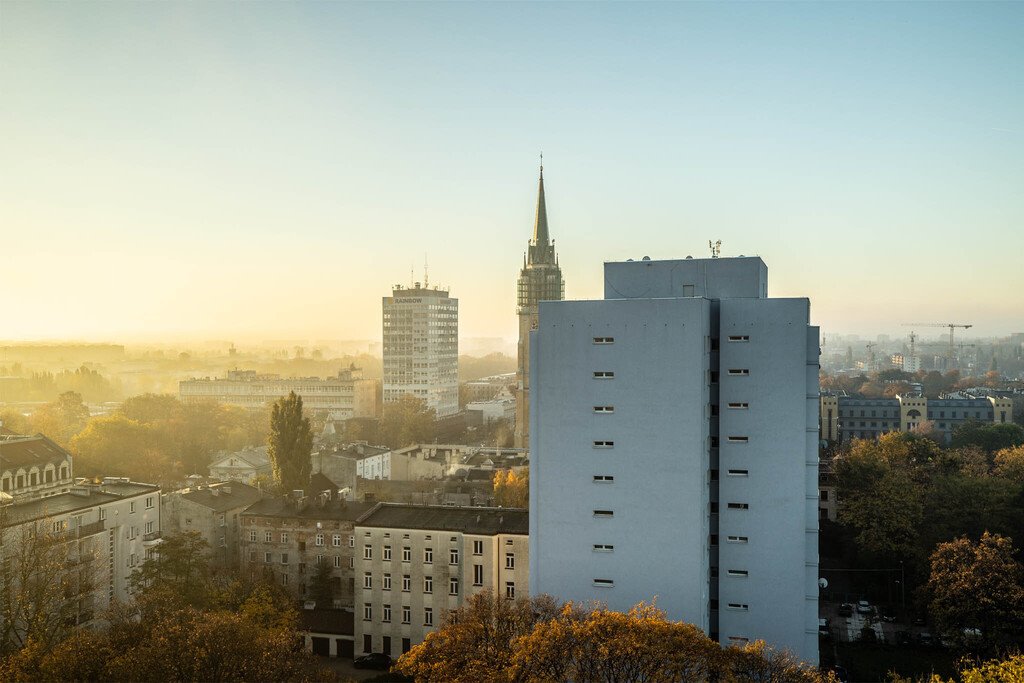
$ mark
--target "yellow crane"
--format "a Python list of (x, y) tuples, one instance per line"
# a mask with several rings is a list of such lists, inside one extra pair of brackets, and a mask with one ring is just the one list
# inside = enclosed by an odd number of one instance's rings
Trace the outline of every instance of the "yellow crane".
[(955, 348), (954, 332), (956, 328), (962, 328), (965, 330), (973, 327), (973, 324), (943, 323), (906, 323), (902, 326), (917, 327), (944, 327), (949, 329), (948, 356), (948, 361), (950, 370), (954, 367), (956, 359)]

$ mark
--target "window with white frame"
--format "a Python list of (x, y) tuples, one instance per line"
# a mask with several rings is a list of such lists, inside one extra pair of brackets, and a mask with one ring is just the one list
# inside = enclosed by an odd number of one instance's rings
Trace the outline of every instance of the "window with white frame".
[(409, 592), (411, 589), (411, 576), (407, 574), (402, 576), (402, 592)]
[(341, 547), (341, 538), (342, 538), (340, 534), (334, 534), (332, 537), (332, 547)]
[(430, 607), (424, 607), (424, 626), (433, 626), (433, 609)]
[(372, 550), (372, 545), (364, 545), (364, 559), (371, 560), (373, 555)]
[(433, 556), (433, 552), (432, 548), (426, 547), (428, 548), (424, 548), (424, 557), (423, 561), (427, 564), (432, 564)]
[(459, 579), (456, 577), (450, 577), (449, 586), (449, 595), (456, 596), (459, 594)]
[(402, 605), (402, 624), (409, 624), (411, 621), (411, 607), (407, 605)]
[(388, 561), (392, 560), (392, 547), (389, 545), (385, 545), (383, 548), (383, 560)]
[(515, 583), (511, 581), (507, 581), (505, 585), (505, 598), (511, 600), (515, 599)]
[(483, 555), (484, 548), (484, 544), (482, 540), (473, 540), (473, 554), (477, 556)]
[(505, 568), (510, 570), (515, 569), (515, 554), (508, 551), (505, 555)]
[(384, 573), (382, 579), (382, 589), (385, 590), (390, 591), (392, 586), (392, 578), (390, 573)]
[(483, 586), (483, 572), (484, 570), (483, 565), (476, 564), (474, 567), (474, 586)]
[(364, 578), (363, 585), (364, 589), (372, 589), (372, 572), (364, 572)]

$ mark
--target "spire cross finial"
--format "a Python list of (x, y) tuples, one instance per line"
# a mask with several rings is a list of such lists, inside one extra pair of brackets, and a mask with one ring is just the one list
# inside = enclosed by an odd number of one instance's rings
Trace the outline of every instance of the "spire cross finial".
[(540, 172), (541, 178), (543, 175), (543, 154), (541, 151), (540, 156)]

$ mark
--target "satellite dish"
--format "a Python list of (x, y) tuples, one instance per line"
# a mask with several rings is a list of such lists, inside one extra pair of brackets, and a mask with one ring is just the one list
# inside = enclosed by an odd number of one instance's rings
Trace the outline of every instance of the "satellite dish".
[(823, 589), (827, 588), (829, 584), (826, 578), (820, 578), (818, 582), (819, 588)]
[(642, 261), (649, 261), (651, 260), (649, 256), (644, 256), (642, 259)]

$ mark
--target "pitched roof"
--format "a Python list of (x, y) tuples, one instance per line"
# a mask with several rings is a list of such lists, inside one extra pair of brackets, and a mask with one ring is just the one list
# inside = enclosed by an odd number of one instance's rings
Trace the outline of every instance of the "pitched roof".
[(201, 506), (220, 512), (239, 507), (247, 507), (261, 499), (262, 493), (259, 489), (240, 482), (221, 482), (198, 489), (189, 489), (183, 492), (176, 492), (183, 498)]
[(218, 459), (211, 463), (210, 467), (216, 467), (221, 466), (224, 461), (234, 458), (242, 461), (257, 469), (269, 466), (270, 463), (269, 458), (267, 446), (265, 446), (247, 448), (243, 450), (231, 453), (224, 453)]
[(298, 510), (294, 502), (286, 498), (264, 498), (249, 506), (242, 514), (247, 516), (252, 515), (269, 517), (298, 518), (313, 520), (326, 520), (355, 521), (373, 507), (374, 503), (340, 501), (336, 500), (329, 501), (322, 507), (314, 500), (309, 501), (303, 510)]
[(44, 435), (40, 434), (28, 437), (0, 440), (0, 469), (23, 467), (40, 466), (50, 463), (61, 462), (71, 457), (70, 453)]
[(528, 509), (517, 508), (464, 507), (380, 503), (357, 521), (357, 526), (448, 531), (459, 531), (464, 533), (484, 535), (509, 534), (529, 534)]

